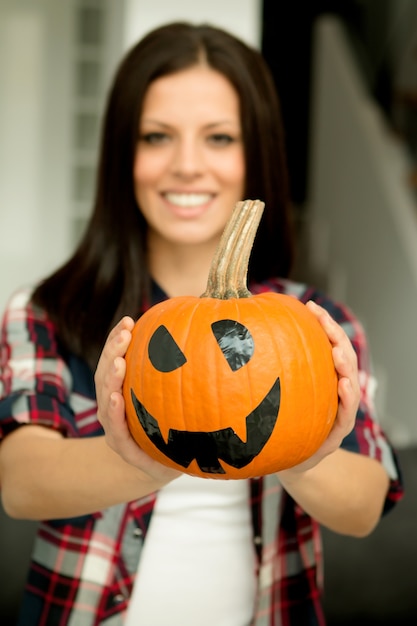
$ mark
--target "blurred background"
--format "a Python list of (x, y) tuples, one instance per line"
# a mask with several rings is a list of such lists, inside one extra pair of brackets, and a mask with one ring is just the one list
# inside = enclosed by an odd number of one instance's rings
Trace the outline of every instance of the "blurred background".
[[(292, 199), (297, 220), (299, 252), (293, 277), (316, 284), (353, 309), (367, 330), (378, 386), (375, 400), (382, 425), (397, 448), (405, 477), (406, 497), (369, 538), (357, 541), (325, 533), (326, 609), (330, 626), (354, 624), (417, 624), (417, 443), (417, 421), (414, 395), (417, 372), (417, 334), (415, 327), (417, 307), (417, 2), (413, 0), (320, 0), (281, 2), (273, 0), (174, 0), (0, 0), (0, 309), (4, 307), (12, 291), (49, 273), (71, 253), (88, 219), (92, 200), (101, 117), (107, 90), (116, 66), (126, 49), (152, 27), (173, 19), (210, 22), (228, 29), (260, 49), (271, 67), (281, 98), (286, 135)], [(12, 626), (36, 525), (9, 520), (0, 508), (0, 624)]]

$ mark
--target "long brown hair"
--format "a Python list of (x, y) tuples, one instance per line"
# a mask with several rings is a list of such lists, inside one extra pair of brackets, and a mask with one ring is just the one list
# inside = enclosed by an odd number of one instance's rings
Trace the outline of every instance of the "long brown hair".
[(261, 199), (265, 202), (265, 212), (257, 234), (250, 262), (249, 279), (259, 281), (275, 275), (288, 276), (293, 256), (293, 240), (283, 133), (278, 99), (270, 72), (260, 53), (221, 29), (205, 24), (172, 23), (153, 30), (130, 50), (120, 64), (110, 91), (103, 123), (99, 164), (93, 213), (80, 244), (67, 262), (39, 285), (33, 294), (33, 301), (44, 308), (56, 326), (60, 340), (66, 349), (82, 357), (94, 368), (107, 334), (123, 315), (138, 317), (149, 294), (150, 279), (145, 256), (146, 224), (135, 199), (132, 174), (139, 122), (144, 97), (151, 82), (159, 77), (179, 71), (198, 63), (202, 56), (211, 67), (220, 72), (231, 82), (239, 95), (247, 177), (244, 198)]

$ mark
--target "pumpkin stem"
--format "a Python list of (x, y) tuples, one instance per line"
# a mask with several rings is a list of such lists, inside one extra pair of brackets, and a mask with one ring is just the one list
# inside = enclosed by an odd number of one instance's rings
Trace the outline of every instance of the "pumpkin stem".
[(208, 297), (220, 299), (241, 298), (251, 297), (251, 294), (247, 287), (247, 276), (249, 259), (255, 237), (265, 205), (261, 200), (246, 200), (237, 202), (230, 218), (223, 232), (211, 264), (206, 290), (201, 297)]

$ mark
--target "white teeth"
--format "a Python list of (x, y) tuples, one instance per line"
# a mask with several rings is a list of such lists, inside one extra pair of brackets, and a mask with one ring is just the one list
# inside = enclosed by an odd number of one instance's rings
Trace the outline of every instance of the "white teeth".
[(183, 207), (190, 207), (199, 206), (206, 203), (210, 201), (211, 197), (211, 194), (203, 193), (168, 193), (164, 195), (168, 201), (173, 204)]

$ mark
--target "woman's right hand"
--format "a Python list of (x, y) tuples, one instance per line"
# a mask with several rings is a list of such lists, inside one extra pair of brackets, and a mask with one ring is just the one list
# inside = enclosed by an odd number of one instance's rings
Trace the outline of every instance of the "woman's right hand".
[(125, 414), (125, 405), (122, 388), (126, 370), (126, 362), (124, 358), (131, 339), (134, 322), (131, 317), (123, 317), (109, 334), (100, 357), (95, 374), (95, 382), (98, 408), (97, 416), (104, 430), (107, 444), (115, 452), (126, 462), (141, 470), (151, 479), (162, 485), (179, 476), (181, 472), (167, 467), (154, 460), (141, 449), (130, 434)]

